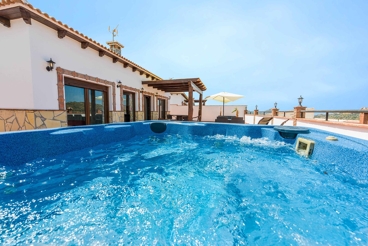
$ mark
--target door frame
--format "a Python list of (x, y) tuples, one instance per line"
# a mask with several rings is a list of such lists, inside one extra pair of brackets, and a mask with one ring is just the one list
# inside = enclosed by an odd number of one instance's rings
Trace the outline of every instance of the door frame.
[(143, 102), (144, 116), (144, 120), (151, 120), (152, 103), (152, 97), (148, 95), (143, 95)]

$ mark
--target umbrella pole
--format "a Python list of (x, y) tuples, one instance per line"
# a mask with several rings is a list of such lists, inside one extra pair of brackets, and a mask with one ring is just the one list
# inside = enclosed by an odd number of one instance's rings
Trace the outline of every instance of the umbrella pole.
[(223, 99), (223, 116), (225, 116), (224, 111), (224, 96)]

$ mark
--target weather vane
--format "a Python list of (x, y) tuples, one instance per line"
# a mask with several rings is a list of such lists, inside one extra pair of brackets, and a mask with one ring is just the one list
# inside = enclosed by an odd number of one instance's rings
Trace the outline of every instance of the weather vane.
[(114, 28), (111, 32), (110, 27), (110, 25), (108, 29), (111, 34), (112, 32), (113, 40), (114, 43), (114, 37), (118, 35), (118, 28), (119, 24), (115, 27), (117, 28)]

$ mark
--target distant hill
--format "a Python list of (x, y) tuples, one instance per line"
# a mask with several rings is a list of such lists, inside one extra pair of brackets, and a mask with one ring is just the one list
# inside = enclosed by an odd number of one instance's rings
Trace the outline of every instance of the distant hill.
[[(359, 120), (359, 113), (329, 113), (328, 119), (346, 120)], [(315, 118), (323, 118), (323, 119), (327, 116), (324, 114), (318, 114), (313, 117)]]
[[(85, 113), (85, 103), (83, 102), (77, 102), (73, 101), (75, 102), (67, 102), (66, 105), (67, 110), (70, 106), (73, 110), (72, 111), (72, 113), (77, 113), (75, 114), (81, 113)], [(96, 111), (99, 110), (103, 111), (103, 105), (100, 104), (96, 104)]]

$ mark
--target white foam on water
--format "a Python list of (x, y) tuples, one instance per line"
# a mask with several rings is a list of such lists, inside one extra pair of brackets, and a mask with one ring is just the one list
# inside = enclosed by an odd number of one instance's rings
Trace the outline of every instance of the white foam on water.
[(291, 145), (284, 142), (277, 141), (268, 139), (269, 138), (253, 138), (246, 136), (241, 137), (241, 138), (234, 136), (228, 136), (217, 134), (218, 135), (209, 136), (205, 136), (204, 139), (215, 140), (224, 140), (224, 141), (229, 143), (231, 142), (235, 143), (239, 143), (243, 145), (253, 145), (269, 147), (278, 148), (280, 147), (291, 146)]

